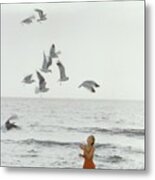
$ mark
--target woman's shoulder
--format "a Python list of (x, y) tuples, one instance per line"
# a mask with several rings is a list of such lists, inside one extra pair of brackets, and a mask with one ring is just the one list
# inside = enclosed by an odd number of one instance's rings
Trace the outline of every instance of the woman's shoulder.
[(95, 147), (94, 146), (88, 147), (90, 146), (86, 146), (86, 150), (89, 151), (94, 151), (95, 149)]
[(96, 147), (92, 146), (92, 150), (95, 150), (95, 148)]
[(93, 145), (90, 149), (91, 152), (94, 152), (95, 151), (95, 147)]

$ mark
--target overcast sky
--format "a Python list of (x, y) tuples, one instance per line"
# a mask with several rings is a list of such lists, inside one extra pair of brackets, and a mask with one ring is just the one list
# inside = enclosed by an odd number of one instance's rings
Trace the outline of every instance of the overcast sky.
[[(25, 4), (3, 4), (1, 10), (1, 65), (1, 74), (2, 96), (25, 97), (41, 97), (33, 92), (37, 84), (29, 85), (23, 85), (21, 82), (24, 76), (34, 72), (34, 78), (36, 78), (35, 71), (41, 67), (44, 51), (48, 54), (51, 44), (55, 43), (57, 50), (61, 50), (60, 59), (66, 68), (66, 72), (69, 77), (69, 81), (62, 84), (58, 83), (59, 73), (56, 62), (53, 58), (52, 74), (46, 74), (47, 85), (50, 89), (49, 93), (41, 95), (42, 97), (59, 98), (82, 98), (105, 99), (125, 99), (144, 100), (144, 1), (127, 1), (125, 2), (71, 3)], [(29, 25), (21, 25), (21, 20), (35, 14), (34, 8), (42, 8), (47, 15), (47, 21), (40, 23), (35, 22)], [(87, 90), (77, 88), (80, 83), (87, 79), (96, 81), (101, 86), (94, 95)]]

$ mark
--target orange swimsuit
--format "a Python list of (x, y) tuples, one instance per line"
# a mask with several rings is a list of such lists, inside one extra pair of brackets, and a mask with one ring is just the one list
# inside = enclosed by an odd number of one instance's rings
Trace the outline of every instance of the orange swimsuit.
[(95, 169), (95, 165), (93, 161), (93, 157), (89, 159), (85, 157), (87, 156), (84, 155), (84, 161), (83, 168), (86, 169)]
[(86, 169), (95, 169), (95, 165), (92, 159), (87, 159), (86, 157), (84, 163), (83, 168)]

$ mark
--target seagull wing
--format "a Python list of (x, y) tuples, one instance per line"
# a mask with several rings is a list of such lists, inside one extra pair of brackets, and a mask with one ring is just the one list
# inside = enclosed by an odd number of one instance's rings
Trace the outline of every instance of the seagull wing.
[(52, 65), (52, 57), (50, 56), (48, 57), (47, 68), (50, 68), (48, 67)]
[(27, 18), (23, 20), (20, 22), (25, 23), (29, 24), (32, 23), (32, 19), (31, 18)]
[(96, 82), (91, 80), (88, 80), (84, 82), (87, 83), (95, 87), (100, 87), (100, 85), (96, 83)]
[(86, 84), (82, 86), (84, 87), (93, 93), (95, 93), (95, 89), (93, 87)]
[(10, 121), (11, 120), (18, 119), (18, 116), (16, 115), (12, 115), (12, 116), (8, 118), (6, 122)]
[(59, 60), (57, 63), (57, 65), (59, 69), (60, 75), (60, 79), (62, 79), (66, 77), (65, 69), (63, 65)]
[(43, 53), (43, 60), (42, 69), (47, 69), (47, 61), (45, 53)]
[(39, 88), (40, 90), (45, 89), (46, 85), (46, 82), (44, 78), (41, 74), (41, 72), (40, 74), (37, 70), (37, 74), (39, 81)]
[(83, 86), (83, 83), (82, 83), (78, 86), (79, 88)]
[(39, 85), (45, 82), (45, 80), (43, 76), (42, 76), (40, 72), (36, 71), (38, 79), (39, 79)]
[(93, 93), (95, 93), (95, 90), (93, 86), (90, 82), (86, 81), (83, 82), (83, 83), (78, 86), (80, 87), (78, 88), (83, 87), (87, 89)]
[(35, 19), (35, 16), (33, 15), (21, 21), (23, 23), (28, 23), (26, 24), (32, 23), (32, 19)]
[(43, 10), (39, 9), (35, 9), (36, 12), (38, 12), (40, 18), (43, 17), (44, 13), (43, 14)]
[(28, 81), (31, 80), (32, 76), (32, 74), (29, 75), (24, 78), (24, 81)]
[(55, 45), (53, 43), (50, 49), (49, 55), (52, 57), (55, 53)]

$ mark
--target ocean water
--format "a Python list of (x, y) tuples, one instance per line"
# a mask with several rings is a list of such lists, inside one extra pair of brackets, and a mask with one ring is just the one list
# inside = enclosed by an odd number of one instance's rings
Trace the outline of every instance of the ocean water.
[[(25, 98), (2, 98), (1, 103), (1, 165), (4, 166), (29, 167), (40, 167), (63, 168), (82, 168), (83, 163), (83, 159), (79, 157), (79, 153), (81, 153), (79, 146), (80, 143), (85, 143), (87, 138), (91, 133), (96, 137), (94, 161), (96, 165), (96, 169), (144, 169), (144, 158), (145, 154), (144, 150), (144, 138), (145, 134), (144, 127), (144, 102), (140, 101), (121, 101), (91, 100), (54, 99), (47, 99), (41, 98), (35, 99)], [(19, 130), (15, 130), (5, 131), (3, 126), (8, 117), (15, 114), (19, 116), (15, 123), (22, 128)]]

